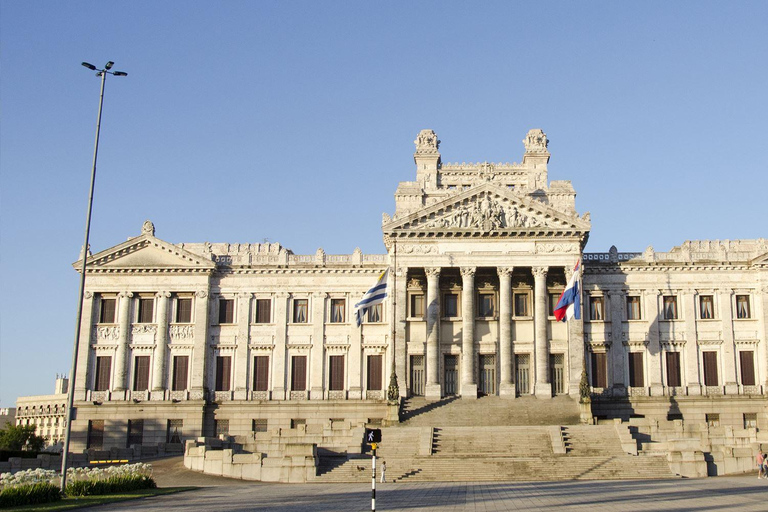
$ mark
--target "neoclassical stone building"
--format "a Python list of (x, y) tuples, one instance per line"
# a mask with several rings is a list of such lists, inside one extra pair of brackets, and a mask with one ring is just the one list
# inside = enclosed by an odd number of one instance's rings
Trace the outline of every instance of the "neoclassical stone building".
[[(556, 394), (578, 397), (582, 370), (586, 368), (598, 416), (665, 415), (711, 416), (728, 410), (721, 420), (768, 425), (765, 409), (768, 368), (765, 325), (768, 319), (768, 245), (765, 240), (687, 242), (667, 253), (584, 253), (590, 229), (590, 213), (578, 214), (570, 181), (548, 181), (548, 140), (541, 130), (528, 131), (522, 163), (442, 163), (436, 133), (423, 129), (415, 141), (416, 180), (398, 184), (393, 215), (383, 214), (382, 228), (387, 254), (296, 254), (276, 243), (170, 243), (156, 237), (154, 226), (147, 220), (140, 235), (88, 257), (85, 306), (75, 387), (77, 415), (73, 425), (73, 449), (173, 442), (202, 435), (240, 434), (320, 423), (331, 429), (378, 422), (387, 417), (387, 388), (394, 363), (401, 397), (420, 395), (433, 400), (454, 396), (470, 399), (485, 395), (546, 400)], [(577, 261), (583, 260), (582, 320), (558, 323), (551, 313)], [(355, 324), (354, 305), (389, 267), (390, 300), (368, 311), (361, 326)]]

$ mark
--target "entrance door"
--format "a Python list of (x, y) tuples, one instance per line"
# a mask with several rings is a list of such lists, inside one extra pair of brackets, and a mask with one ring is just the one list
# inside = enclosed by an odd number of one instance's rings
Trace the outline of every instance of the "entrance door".
[(495, 395), (496, 391), (495, 385), (496, 383), (496, 360), (495, 355), (480, 355), (479, 358), (479, 393), (483, 395)]
[(424, 394), (425, 373), (424, 362), (424, 355), (412, 355), (410, 358), (411, 367), (410, 380), (411, 394), (415, 396), (423, 396)]
[(530, 359), (529, 354), (515, 354), (515, 365), (517, 370), (516, 389), (518, 395), (526, 395), (530, 394)]
[(565, 381), (564, 358), (564, 354), (550, 354), (550, 381), (552, 384), (552, 392), (556, 395), (565, 393)]
[(444, 383), (445, 395), (457, 395), (458, 368), (458, 359), (456, 355), (445, 355), (444, 374)]

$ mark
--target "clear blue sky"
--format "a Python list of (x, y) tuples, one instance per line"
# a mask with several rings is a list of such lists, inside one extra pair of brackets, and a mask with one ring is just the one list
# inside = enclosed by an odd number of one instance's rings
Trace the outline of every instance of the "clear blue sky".
[(130, 76), (107, 80), (91, 243), (94, 253), (137, 235), (145, 218), (155, 222), (158, 236), (170, 242), (258, 242), (267, 237), (301, 254), (323, 247), (328, 253), (382, 253), (381, 212), (393, 212), (396, 183), (415, 178), (412, 141), (422, 127), (438, 131), (444, 161), (520, 161), (523, 137), (529, 128), (543, 128), (551, 140), (550, 180), (573, 180), (579, 212), (591, 211), (593, 227), (587, 251), (668, 249), (688, 239), (768, 238), (765, 215), (768, 159), (768, 2), (351, 2), (13, 1), (0, 2), (0, 279), (0, 406), (13, 406), (17, 396), (52, 393), (55, 373), (69, 372), (77, 301), (78, 274), (72, 268), (82, 242), (100, 80), (79, 64), (112, 61)]

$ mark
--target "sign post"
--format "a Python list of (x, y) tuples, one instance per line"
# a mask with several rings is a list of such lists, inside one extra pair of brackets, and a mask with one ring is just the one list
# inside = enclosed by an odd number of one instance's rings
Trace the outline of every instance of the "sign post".
[(371, 445), (372, 449), (372, 489), (371, 508), (372, 512), (375, 512), (376, 508), (376, 458), (378, 443), (381, 443), (381, 429), (365, 429), (365, 443)]

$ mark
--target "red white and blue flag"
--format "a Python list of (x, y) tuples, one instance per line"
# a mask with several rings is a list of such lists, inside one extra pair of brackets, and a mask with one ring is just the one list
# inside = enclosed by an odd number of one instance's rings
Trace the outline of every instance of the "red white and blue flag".
[(565, 289), (561, 295), (555, 308), (554, 313), (555, 318), (559, 321), (565, 321), (573, 318), (580, 319), (580, 278), (581, 270), (580, 265), (581, 261), (579, 259), (574, 268), (573, 273)]

